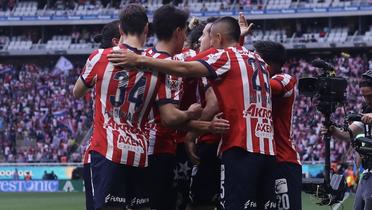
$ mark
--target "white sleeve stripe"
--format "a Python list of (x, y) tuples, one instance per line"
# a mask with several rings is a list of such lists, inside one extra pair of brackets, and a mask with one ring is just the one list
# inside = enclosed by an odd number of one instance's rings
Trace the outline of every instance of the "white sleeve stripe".
[(99, 49), (97, 54), (90, 60), (88, 59), (85, 65), (85, 70), (83, 74), (82, 73), (82, 78), (85, 80), (90, 74), (93, 69), (98, 61), (99, 61), (102, 55), (103, 51), (103, 49)]
[(279, 74), (281, 75), (276, 75), (272, 78), (275, 79), (277, 79), (281, 82), (283, 86), (285, 86), (289, 84), (292, 77), (290, 75), (286, 74)]
[(229, 71), (230, 69), (230, 63), (228, 60), (225, 65), (224, 65), (218, 69), (216, 70), (216, 74), (219, 76)]
[(288, 91), (284, 94), (283, 98), (284, 97), (290, 97), (293, 93), (293, 89), (292, 89)]
[[(230, 53), (226, 52), (227, 59), (225, 64), (223, 66), (216, 70), (216, 74), (219, 76), (229, 71), (231, 67), (229, 54)], [(222, 55), (222, 54), (219, 57), (219, 59)]]

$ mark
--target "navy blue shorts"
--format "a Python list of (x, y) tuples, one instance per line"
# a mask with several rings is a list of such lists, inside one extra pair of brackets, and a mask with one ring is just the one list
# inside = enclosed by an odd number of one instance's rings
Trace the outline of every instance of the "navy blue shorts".
[(277, 209), (276, 204), (275, 185), (274, 187), (275, 179), (274, 173), (276, 162), (276, 157), (248, 152), (240, 148), (235, 147), (223, 152), (221, 159), (221, 195), (220, 193), (221, 205), (227, 210), (245, 210), (249, 209), (254, 210), (260, 209), (273, 210)]
[(287, 162), (278, 162), (277, 165), (275, 185), (275, 191), (277, 199), (278, 209), (283, 210), (301, 210), (302, 208), (301, 198), (302, 180), (302, 169), (301, 165), (296, 164)]
[(107, 207), (136, 209), (149, 207), (149, 187), (148, 181), (149, 181), (147, 168), (141, 168), (128, 166), (111, 162), (103, 156), (96, 152), (91, 152), (91, 167), (92, 173), (93, 193), (95, 208), (96, 209)]
[(218, 198), (220, 191), (220, 173), (221, 161), (217, 155), (218, 143), (214, 144), (208, 143), (198, 143), (197, 146), (197, 152), (200, 158), (200, 164), (194, 166), (192, 172), (191, 176), (190, 191), (190, 198), (191, 206), (215, 206), (219, 205)]
[(149, 173), (148, 175), (151, 179), (149, 188), (150, 190), (150, 205), (151, 209), (162, 210), (174, 210), (176, 203), (176, 192), (175, 188), (173, 184), (174, 177), (175, 163), (175, 155), (169, 154), (157, 154), (149, 156), (149, 164), (148, 169)]
[(86, 210), (94, 210), (94, 204), (92, 190), (91, 174), (90, 165), (89, 163), (83, 165), (83, 171), (84, 185), (85, 189), (86, 205)]

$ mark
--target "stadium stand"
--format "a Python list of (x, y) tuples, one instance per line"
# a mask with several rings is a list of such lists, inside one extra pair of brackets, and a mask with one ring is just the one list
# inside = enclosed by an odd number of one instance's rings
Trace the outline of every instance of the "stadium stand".
[(50, 1), (49, 4), (43, 4), (36, 1), (19, 1), (16, 5), (15, 1), (5, 1), (0, 2), (2, 9), (0, 16), (20, 16), (51, 15), (104, 15), (116, 13), (117, 15), (117, 10), (129, 3), (139, 3), (145, 6), (148, 11), (152, 12), (163, 4), (163, 2), (172, 2), (184, 9), (188, 9), (192, 12), (208, 12), (238, 10), (249, 10), (253, 9), (260, 10), (276, 10), (294, 8), (327, 8), (331, 7), (336, 8), (359, 6), (368, 6), (372, 5), (371, 0), (302, 0), (298, 1), (288, 0), (254, 0), (250, 1), (244, 0), (194, 0), (174, 1), (152, 0), (133, 0), (109, 1), (94, 1), (76, 0), (64, 1), (60, 0), (54, 1)]
[[(74, 99), (72, 95), (72, 87), (81, 69), (77, 67), (67, 75), (59, 73), (49, 74), (54, 70), (50, 67), (43, 67), (32, 64), (20, 65), (22, 66), (0, 65), (0, 72), (7, 72), (0, 74), (0, 86), (5, 87), (0, 92), (3, 97), (0, 100), (0, 138), (1, 152), (7, 162), (62, 162), (66, 161), (75, 162), (80, 160), (87, 142), (79, 142), (81, 135), (90, 127), (92, 109), (89, 96), (83, 100)], [(298, 95), (295, 102), (293, 137), (300, 155), (304, 161), (318, 161), (323, 159), (323, 142), (319, 137), (322, 116), (311, 105), (310, 99)], [(338, 74), (347, 77), (349, 81), (356, 82), (365, 69), (372, 68), (372, 59), (364, 55), (347, 58), (336, 56), (331, 59), (338, 70)], [(284, 70), (299, 78), (309, 75), (316, 75), (315, 69), (304, 59), (295, 58), (291, 60), (285, 65)], [(353, 156), (349, 151), (350, 145), (345, 142), (334, 141), (332, 149), (332, 160), (351, 160)], [(348, 103), (345, 107), (346, 112), (360, 110), (360, 106), (355, 110), (355, 104), (361, 105), (363, 100), (360, 96), (358, 86), (349, 84), (347, 91)], [(338, 123), (342, 123), (344, 113), (343, 109), (338, 109), (333, 119)], [(61, 103), (55, 103), (57, 99)]]
[[(0, 65), (0, 86), (5, 87), (0, 90), (2, 97), (0, 101), (0, 158), (9, 162), (69, 162), (80, 161), (87, 142), (81, 142), (81, 136), (89, 126), (91, 109), (89, 100), (77, 100), (71, 97), (71, 89), (80, 70), (77, 66), (68, 75), (49, 73), (54, 71), (53, 67), (40, 65), (36, 63), (20, 63), (16, 65)], [(247, 47), (251, 48), (252, 44), (259, 40), (270, 40), (283, 43), (288, 49), (296, 49), (296, 45), (311, 49), (362, 47), (372, 43), (372, 27), (367, 16), (365, 22), (344, 24), (336, 19), (333, 25), (328, 21), (320, 21), (318, 25), (311, 24), (306, 20), (288, 21), (287, 25), (277, 25), (274, 20), (258, 21), (252, 35), (246, 38)], [(46, 24), (41, 27), (24, 30), (20, 30), (15, 26), (0, 27), (0, 56), (25, 55), (41, 56), (49, 54), (79, 54), (85, 56), (99, 46), (91, 39), (100, 31), (89, 25), (101, 26), (93, 19), (85, 23), (65, 24), (70, 20), (66, 19), (57, 27)], [(119, 9), (130, 3), (136, 2), (145, 5), (150, 15), (167, 0), (123, 0), (119, 1), (95, 0), (74, 0), (28, 1), (0, 0), (0, 17), (30, 17), (34, 16), (51, 17), (67, 16), (72, 17), (108, 16), (109, 18), (117, 17)], [(181, 0), (172, 2), (193, 13), (212, 13), (255, 10), (273, 10), (312, 9), (371, 6), (371, 0), (209, 0)], [(295, 105), (294, 130), (294, 138), (302, 160), (309, 161), (323, 160), (323, 145), (319, 135), (321, 116), (310, 105), (309, 99), (298, 95)], [(337, 56), (332, 59), (340, 73), (355, 83), (362, 72), (368, 68), (372, 69), (372, 59), (368, 60), (365, 55), (361, 56), (355, 55), (349, 58)], [(306, 60), (296, 57), (288, 62), (285, 68), (287, 72), (297, 76), (298, 78), (316, 73)], [(353, 102), (346, 105), (346, 111), (353, 110), (354, 106), (362, 102), (357, 86), (348, 86), (348, 98)], [(343, 142), (333, 142), (332, 160), (339, 160), (343, 154), (348, 154), (350, 145)], [(342, 121), (343, 111), (339, 109), (334, 117), (337, 122)], [(155, 37), (149, 37), (146, 46), (152, 46), (156, 41)], [(59, 107), (52, 102), (67, 97)], [(349, 154), (346, 159), (350, 160), (353, 156)], [(312, 120), (303, 116), (314, 116)], [(47, 27), (55, 27), (52, 31)], [(363, 23), (364, 27), (357, 27)], [(68, 107), (75, 107), (71, 111)], [(53, 78), (52, 82), (47, 79)]]
[(0, 65), (0, 84), (2, 88), (0, 91), (1, 96), (0, 103), (0, 143), (4, 157), (6, 162), (75, 162), (81, 160), (81, 152), (75, 153), (79, 143), (77, 142), (91, 125), (91, 103), (89, 97), (84, 100), (75, 100), (71, 94), (74, 82), (81, 69), (77, 68), (67, 74), (63, 74), (57, 71), (47, 67), (40, 67), (34, 64), (26, 64), (18, 66), (10, 65)]

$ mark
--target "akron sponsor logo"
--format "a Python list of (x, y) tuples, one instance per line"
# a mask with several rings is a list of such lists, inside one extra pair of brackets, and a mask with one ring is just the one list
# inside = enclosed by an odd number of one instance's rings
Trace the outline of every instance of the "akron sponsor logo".
[(255, 134), (257, 137), (268, 138), (273, 138), (273, 126), (271, 122), (272, 120), (272, 110), (269, 108), (258, 106), (256, 105), (258, 104), (253, 103), (247, 109), (243, 111), (243, 116), (244, 118), (255, 119), (259, 119), (269, 121), (267, 122), (257, 122), (256, 125), (255, 130)]
[(254, 103), (250, 105), (249, 108), (243, 111), (243, 117), (246, 118), (256, 118), (267, 119), (271, 120), (272, 118), (272, 110), (268, 108), (264, 107), (262, 107), (256, 106), (258, 105)]

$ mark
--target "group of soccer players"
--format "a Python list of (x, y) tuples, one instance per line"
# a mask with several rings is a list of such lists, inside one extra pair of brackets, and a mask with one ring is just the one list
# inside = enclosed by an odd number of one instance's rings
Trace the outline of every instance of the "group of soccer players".
[(87, 150), (85, 174), (89, 179), (85, 180), (86, 189), (91, 188), (91, 198), (87, 194), (87, 209), (149, 209), (164, 210), (187, 209), (193, 210), (226, 209), (230, 210), (247, 209), (301, 209), (301, 166), (291, 138), (291, 121), (296, 79), (280, 71), (286, 59), (286, 51), (282, 45), (271, 41), (256, 42), (254, 52), (243, 47), (244, 37), (251, 27), (241, 14), (238, 21), (232, 17), (213, 18), (194, 27), (186, 40), (188, 14), (168, 4), (155, 11), (151, 28), (158, 40), (154, 48), (142, 50), (150, 29), (145, 9), (141, 5), (130, 4), (121, 11), (119, 22), (114, 22), (118, 27), (121, 37), (117, 44), (117, 37), (105, 37), (106, 45), (91, 54), (74, 88), (74, 96), (83, 97), (90, 88), (94, 88), (94, 117), (92, 138)]

